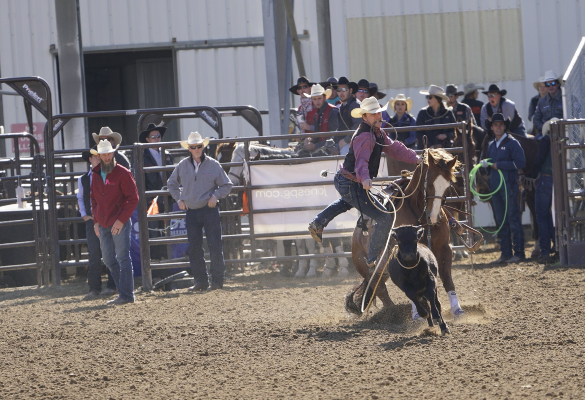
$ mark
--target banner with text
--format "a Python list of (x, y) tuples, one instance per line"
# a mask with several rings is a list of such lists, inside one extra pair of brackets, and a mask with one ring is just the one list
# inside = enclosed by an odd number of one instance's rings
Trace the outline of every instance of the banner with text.
[[(43, 132), (45, 123), (33, 123), (33, 135), (38, 142), (41, 153), (44, 153), (44, 136)], [(18, 138), (18, 145), (21, 155), (28, 156), (30, 149), (30, 140), (27, 138)], [(11, 124), (10, 133), (20, 133), (24, 132), (29, 133), (29, 127), (27, 123), (14, 123), (16, 124)], [(14, 154), (15, 151), (14, 140), (12, 142), (12, 153)]]

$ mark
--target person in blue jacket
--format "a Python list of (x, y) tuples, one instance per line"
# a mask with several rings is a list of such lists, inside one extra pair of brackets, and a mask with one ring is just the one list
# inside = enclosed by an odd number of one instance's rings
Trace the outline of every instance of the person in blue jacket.
[[(503, 114), (497, 113), (492, 116), (492, 121), (486, 120), (486, 127), (494, 132), (496, 139), (489, 143), (487, 159), (482, 160), (481, 163), (484, 168), (490, 168), (490, 192), (494, 192), (498, 187), (501, 179), (499, 171), (503, 172), (504, 185), (493, 195), (492, 200), (497, 227), (502, 226), (498, 234), (500, 241), (501, 257), (491, 264), (519, 262), (525, 260), (524, 237), (518, 200), (519, 188), (518, 182), (519, 170), (525, 168), (526, 164), (525, 154), (519, 142), (505, 132), (510, 128), (510, 119), (504, 119)], [(489, 167), (488, 160), (493, 164)]]

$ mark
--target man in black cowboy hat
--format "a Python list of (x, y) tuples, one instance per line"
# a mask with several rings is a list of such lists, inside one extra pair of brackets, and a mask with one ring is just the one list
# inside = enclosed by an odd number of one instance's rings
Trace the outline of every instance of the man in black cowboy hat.
[(341, 104), (341, 103), (340, 99), (337, 93), (337, 88), (338, 82), (337, 78), (333, 77), (329, 77), (326, 82), (320, 82), (321, 86), (325, 89), (331, 88), (331, 93), (327, 101), (330, 105), (337, 106)]
[(86, 236), (89, 262), (87, 275), (88, 279), (89, 293), (84, 298), (84, 300), (94, 299), (100, 295), (112, 295), (116, 293), (116, 285), (108, 268), (107, 275), (108, 277), (106, 289), (102, 290), (102, 281), (101, 277), (103, 268), (101, 259), (102, 257), (99, 238), (95, 235), (93, 217), (90, 198), (92, 174), (92, 170), (100, 164), (99, 156), (92, 154), (88, 149), (82, 152), (82, 159), (90, 164), (90, 168), (87, 173), (78, 178), (78, 189), (77, 198), (79, 210), (86, 226)]
[[(525, 260), (524, 236), (518, 200), (519, 188), (518, 182), (519, 170), (525, 168), (526, 164), (525, 154), (519, 142), (514, 138), (506, 133), (511, 125), (510, 119), (505, 119), (501, 113), (495, 113), (491, 119), (486, 121), (486, 129), (491, 129), (494, 133), (496, 139), (489, 143), (487, 159), (481, 160), (481, 165), (490, 170), (490, 193), (494, 193), (492, 197), (492, 203), (496, 221), (496, 226), (501, 228), (498, 234), (500, 241), (501, 257), (492, 264), (507, 262), (511, 263)], [(499, 171), (501, 171), (504, 181), (499, 188), (501, 179)]]
[(358, 88), (358, 89), (355, 95), (358, 101), (360, 101), (360, 102), (373, 95), (371, 90), (369, 81), (365, 79), (360, 79), (357, 84)]
[(507, 94), (507, 90), (501, 89), (495, 84), (491, 84), (487, 91), (483, 91), (482, 93), (488, 96), (488, 103), (484, 104), (481, 111), (481, 126), (486, 130), (486, 120), (490, 120), (495, 113), (501, 113), (504, 117), (511, 120), (510, 131), (513, 133), (526, 136), (526, 130), (524, 122), (522, 118), (519, 114), (515, 106), (515, 103), (503, 97)]
[(341, 155), (346, 155), (349, 150), (349, 144), (353, 133), (361, 123), (361, 118), (354, 118), (350, 115), (352, 110), (361, 107), (354, 95), (358, 89), (356, 82), (351, 82), (345, 77), (340, 77), (338, 81), (337, 92), (341, 102), (339, 116), (338, 131), (351, 131), (353, 132), (344, 137), (335, 139), (338, 143)]
[[(169, 165), (173, 164), (171, 156), (164, 150), (158, 147), (145, 148), (143, 154), (143, 163), (144, 167), (152, 167)], [(167, 128), (163, 126), (157, 126), (153, 123), (150, 123), (145, 130), (140, 133), (139, 138), (139, 143), (148, 143), (153, 144), (160, 143), (165, 133)], [(145, 182), (145, 191), (153, 191), (162, 189), (166, 180), (166, 172), (152, 172), (144, 174)], [(149, 238), (155, 238), (160, 236), (160, 232), (155, 229), (164, 228), (164, 221), (149, 221)], [(159, 259), (163, 256), (165, 247), (163, 246), (154, 246), (151, 250), (153, 259)], [(164, 196), (159, 196), (157, 201), (159, 210), (164, 210)], [(165, 270), (155, 271), (158, 278), (166, 274)], [(152, 196), (148, 201), (152, 201)]]
[(467, 104), (461, 103), (457, 101), (458, 97), (463, 96), (463, 91), (458, 91), (457, 86), (452, 84), (447, 84), (445, 94), (448, 96), (447, 105), (452, 108), (457, 122), (461, 122), (463, 121), (467, 123), (468, 132), (470, 132), (472, 126), (476, 124), (476, 122), (471, 109)]
[(310, 131), (310, 125), (306, 122), (306, 118), (308, 113), (313, 110), (313, 104), (311, 99), (304, 96), (303, 94), (310, 94), (312, 85), (316, 82), (311, 82), (304, 76), (297, 79), (297, 84), (288, 89), (289, 91), (295, 95), (300, 96), (300, 104), (298, 108), (297, 115), (297, 120), (298, 120), (300, 129), (304, 132)]

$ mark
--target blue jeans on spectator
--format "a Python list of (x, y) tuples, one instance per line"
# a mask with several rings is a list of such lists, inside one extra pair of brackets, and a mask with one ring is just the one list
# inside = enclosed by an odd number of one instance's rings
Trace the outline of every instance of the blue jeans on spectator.
[(125, 300), (134, 301), (134, 290), (133, 269), (130, 254), (131, 230), (131, 220), (129, 219), (123, 226), (118, 235), (113, 235), (111, 231), (112, 226), (106, 227), (100, 226), (100, 244), (103, 258), (106, 265), (111, 273), (119, 293), (119, 297)]
[(336, 189), (342, 197), (335, 201), (325, 208), (322, 212), (318, 214), (314, 221), (319, 226), (325, 228), (329, 222), (339, 215), (355, 207), (362, 213), (376, 221), (369, 245), (367, 262), (375, 261), (380, 254), (387, 240), (393, 219), (392, 214), (386, 214), (378, 209), (386, 210), (374, 197), (375, 206), (369, 198), (366, 191), (361, 184), (352, 181), (344, 177), (339, 172), (335, 175), (334, 184)]
[[(102, 271), (102, 263), (101, 261), (102, 255), (100, 247), (100, 240), (95, 233), (93, 219), (90, 219), (85, 222), (89, 264), (88, 269), (88, 285), (90, 291), (101, 292), (102, 288), (102, 281), (101, 277)], [(107, 289), (116, 289), (114, 281), (108, 268), (108, 274)]]
[(539, 240), (541, 252), (540, 255), (547, 257), (551, 254), (551, 239), (554, 247), (554, 243), (555, 235), (551, 209), (553, 189), (553, 180), (552, 176), (545, 176), (541, 175), (537, 181), (536, 187), (535, 204), (536, 218), (538, 225)]
[[(200, 284), (213, 284), (221, 286), (223, 285), (225, 269), (222, 238), (222, 231), (219, 210), (217, 207), (211, 208), (207, 206), (197, 209), (188, 209), (186, 212), (186, 224), (189, 247), (189, 258), (195, 285)], [(206, 238), (210, 253), (210, 271), (211, 279), (208, 279), (203, 247), (203, 229), (205, 229)]]
[[(521, 258), (525, 258), (524, 245), (524, 234), (521, 219), (521, 215), (518, 202), (519, 187), (516, 185), (512, 185), (505, 183), (507, 186), (507, 213), (506, 210), (506, 193), (503, 187), (496, 193), (492, 196), (492, 204), (494, 209), (494, 213), (496, 217), (496, 228), (500, 227), (505, 217), (505, 221), (498, 235), (500, 240), (501, 254), (504, 258), (508, 259), (515, 255)], [(512, 247), (512, 239), (513, 241), (513, 250)]]

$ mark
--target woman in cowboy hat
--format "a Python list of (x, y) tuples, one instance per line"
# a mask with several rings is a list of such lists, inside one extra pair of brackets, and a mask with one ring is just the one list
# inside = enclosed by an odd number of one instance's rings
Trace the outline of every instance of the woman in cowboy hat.
[[(513, 137), (507, 134), (511, 125), (510, 119), (499, 113), (495, 113), (491, 120), (486, 120), (486, 128), (494, 131), (495, 139), (489, 144), (487, 158), (481, 161), (481, 165), (485, 168), (489, 168), (490, 184), (490, 192), (493, 192), (492, 201), (493, 208), (496, 219), (496, 226), (502, 226), (498, 234), (500, 241), (501, 256), (493, 264), (506, 262), (511, 263), (525, 260), (524, 235), (522, 226), (518, 200), (519, 188), (518, 182), (519, 170), (525, 168), (526, 160), (524, 152), (519, 142)], [(504, 181), (500, 188), (501, 175)], [(487, 159), (494, 164), (488, 165)]]
[(526, 130), (524, 122), (517, 110), (514, 102), (503, 97), (507, 94), (507, 90), (501, 89), (495, 84), (491, 84), (487, 91), (483, 91), (482, 93), (488, 96), (488, 103), (484, 104), (481, 111), (481, 125), (485, 130), (486, 126), (486, 120), (491, 119), (495, 113), (500, 113), (504, 115), (504, 118), (509, 118), (511, 121), (510, 130), (511, 132), (522, 136), (526, 136)]
[(539, 135), (542, 130), (545, 122), (553, 118), (563, 119), (563, 113), (562, 94), (560, 89), (561, 83), (561, 79), (551, 70), (545, 72), (545, 75), (541, 78), (541, 82), (544, 83), (547, 90), (547, 94), (539, 100), (537, 108), (534, 115), (534, 125), (538, 131)]
[[(416, 121), (416, 126), (427, 125), (432, 125), (454, 123), (455, 119), (451, 109), (447, 107), (446, 102), (448, 99), (442, 87), (434, 85), (430, 85), (428, 90), (421, 90), (420, 93), (426, 95), (427, 102), (428, 106), (421, 109), (418, 114)], [(417, 145), (418, 149), (423, 149), (425, 145), (423, 140), (423, 136), (427, 136), (427, 146), (431, 148), (447, 148), (452, 147), (452, 143), (454, 138), (454, 129), (433, 129), (435, 130), (417, 131)]]
[[(186, 211), (186, 226), (189, 245), (189, 259), (194, 279), (194, 285), (189, 290), (196, 291), (221, 289), (223, 286), (225, 269), (220, 218), (217, 203), (218, 199), (226, 197), (233, 186), (219, 162), (204, 154), (204, 148), (209, 144), (209, 138), (203, 139), (198, 132), (192, 132), (186, 141), (180, 141), (181, 146), (189, 151), (189, 156), (179, 162), (169, 179), (167, 183), (168, 189), (173, 198), (177, 201), (179, 208)], [(211, 257), (210, 271), (211, 277), (208, 277), (204, 255), (202, 231), (204, 228)]]
[[(389, 102), (389, 107), (394, 110), (395, 115), (391, 118), (386, 110), (382, 114), (383, 119), (391, 125), (395, 127), (414, 126), (416, 125), (416, 119), (409, 112), (412, 108), (413, 103), (410, 97), (407, 98), (404, 94), (398, 94), (395, 98), (391, 98)], [(390, 136), (393, 140), (397, 140), (405, 144), (406, 147), (414, 149), (416, 145), (416, 131), (404, 132), (399, 132), (397, 137), (396, 132), (390, 131)]]
[(473, 83), (469, 83), (464, 86), (464, 98), (461, 103), (467, 104), (471, 109), (474, 116), (476, 122), (480, 120), (481, 113), (481, 109), (485, 103), (477, 99), (479, 95), (479, 90), (483, 90), (485, 88), (482, 86), (478, 86)]
[[(121, 134), (117, 132), (113, 132), (109, 127), (102, 127), (98, 133), (92, 133), (92, 137), (97, 145), (102, 140), (108, 140), (116, 149), (120, 146), (122, 142), (122, 138)], [(127, 157), (122, 153), (116, 150), (114, 154), (115, 159), (117, 163), (123, 166), (128, 169), (130, 169), (130, 163)]]
[(372, 179), (377, 177), (382, 151), (388, 156), (401, 161), (413, 164), (418, 163), (418, 157), (414, 151), (405, 147), (401, 142), (393, 141), (380, 127), (382, 123), (382, 112), (386, 110), (387, 105), (381, 108), (376, 97), (369, 97), (362, 102), (359, 108), (355, 108), (351, 113), (354, 118), (362, 117), (362, 122), (351, 138), (349, 153), (346, 156), (342, 165), (335, 175), (334, 184), (341, 198), (331, 204), (324, 210), (309, 224), (309, 231), (314, 239), (321, 243), (323, 230), (336, 216), (355, 207), (362, 213), (376, 221), (369, 247), (367, 262), (369, 266), (374, 265), (377, 258), (384, 245), (389, 233), (391, 222), (389, 215), (380, 211), (383, 207), (374, 198), (375, 206), (369, 198), (367, 192), (372, 186)]
[(310, 126), (306, 121), (307, 114), (313, 109), (313, 105), (310, 98), (306, 98), (303, 94), (309, 94), (312, 86), (316, 82), (311, 82), (304, 76), (298, 78), (297, 83), (288, 90), (295, 95), (300, 95), (300, 104), (297, 111), (297, 116), (300, 128), (304, 133), (308, 132), (310, 130)]

